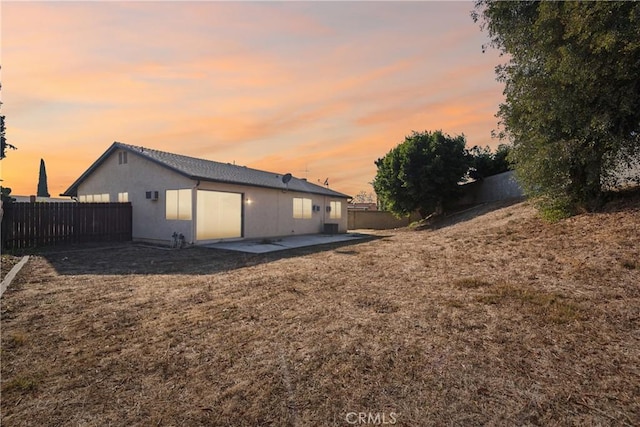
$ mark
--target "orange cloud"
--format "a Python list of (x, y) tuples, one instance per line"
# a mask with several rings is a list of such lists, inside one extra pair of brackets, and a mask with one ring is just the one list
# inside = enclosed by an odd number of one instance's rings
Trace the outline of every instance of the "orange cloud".
[(443, 130), (451, 134), (465, 133), (470, 144), (488, 144), (502, 90), (493, 78), (494, 55), (481, 55), (482, 36), (468, 16), (469, 4), (383, 3), (150, 3), (10, 3), (3, 4), (3, 97), (9, 141), (20, 148), (1, 162), (3, 179), (17, 193), (28, 194), (35, 191), (40, 157), (47, 162), (51, 194), (62, 192), (115, 140), (201, 157), (305, 176), (312, 182), (330, 177), (332, 188), (354, 194), (368, 186), (375, 173), (374, 162), (413, 130)]

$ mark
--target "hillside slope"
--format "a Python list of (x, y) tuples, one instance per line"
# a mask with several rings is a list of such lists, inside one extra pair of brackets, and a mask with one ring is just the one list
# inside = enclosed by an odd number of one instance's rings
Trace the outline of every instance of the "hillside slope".
[(2, 425), (209, 425), (348, 426), (359, 413), (400, 426), (471, 425), (640, 425), (640, 205), (637, 198), (619, 202), (603, 213), (582, 215), (550, 225), (539, 220), (534, 209), (525, 203), (504, 207), (437, 230), (379, 232), (371, 241), (256, 256), (197, 248), (169, 251), (132, 245), (88, 251), (56, 252), (32, 258), (2, 300)]

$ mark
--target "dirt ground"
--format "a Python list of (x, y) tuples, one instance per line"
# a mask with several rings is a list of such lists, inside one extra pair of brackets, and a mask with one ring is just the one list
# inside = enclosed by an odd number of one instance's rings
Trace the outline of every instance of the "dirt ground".
[(21, 259), (21, 257), (9, 254), (2, 254), (0, 257), (0, 280), (4, 280), (4, 278), (11, 270), (16, 264), (18, 264)]
[(640, 201), (637, 196), (598, 214), (585, 214), (553, 224), (542, 223), (531, 206), (522, 203), (487, 212), (435, 230), (399, 230), (374, 233), (370, 240), (263, 255), (250, 255), (200, 248), (167, 250), (130, 244), (86, 249), (57, 250), (32, 257), (2, 298), (1, 365), (2, 426), (55, 425), (247, 426), (452, 425), (640, 425)]

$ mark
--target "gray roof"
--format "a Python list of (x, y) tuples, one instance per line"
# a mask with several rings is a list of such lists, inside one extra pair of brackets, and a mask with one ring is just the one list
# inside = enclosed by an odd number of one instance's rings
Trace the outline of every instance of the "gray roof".
[(77, 191), (80, 184), (117, 149), (121, 149), (142, 157), (168, 169), (194, 180), (217, 182), (278, 189), (342, 198), (350, 198), (351, 196), (332, 190), (326, 187), (314, 184), (300, 178), (292, 177), (288, 184), (284, 184), (282, 178), (284, 174), (264, 171), (251, 168), (175, 154), (118, 142), (114, 142), (104, 154), (97, 160), (61, 195), (66, 196), (77, 196)]

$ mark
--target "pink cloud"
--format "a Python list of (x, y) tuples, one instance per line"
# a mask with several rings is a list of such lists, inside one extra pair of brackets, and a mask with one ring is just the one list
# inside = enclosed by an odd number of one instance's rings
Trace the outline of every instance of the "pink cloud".
[[(496, 121), (493, 116), (501, 99), (501, 89), (493, 80), (494, 57), (480, 54), (481, 36), (467, 14), (472, 5), (379, 4), (249, 3), (11, 3), (3, 4), (4, 104), (10, 139), (20, 149), (3, 160), (4, 178), (20, 191), (31, 192), (34, 178), (19, 166), (46, 159), (51, 181), (62, 191), (115, 140), (224, 161), (237, 160), (239, 164), (279, 171), (308, 171), (310, 181), (329, 177), (335, 189), (355, 193), (368, 185), (376, 171), (373, 163), (413, 130), (440, 129), (450, 133), (466, 133), (470, 143), (489, 143), (489, 134)], [(73, 156), (58, 156), (60, 146)], [(455, 24), (447, 23), (455, 15)]]

